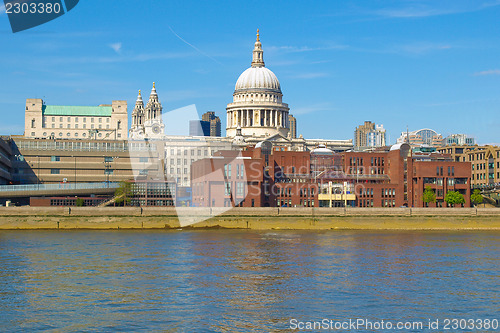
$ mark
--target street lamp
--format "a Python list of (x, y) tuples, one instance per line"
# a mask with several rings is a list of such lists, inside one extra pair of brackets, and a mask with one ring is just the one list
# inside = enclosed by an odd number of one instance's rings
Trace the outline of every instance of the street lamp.
[(72, 157), (74, 158), (74, 189), (76, 189), (77, 179), (77, 169), (76, 156), (73, 155)]
[(38, 183), (37, 187), (39, 191), (40, 187), (40, 156), (37, 156), (38, 161), (37, 172), (37, 185)]

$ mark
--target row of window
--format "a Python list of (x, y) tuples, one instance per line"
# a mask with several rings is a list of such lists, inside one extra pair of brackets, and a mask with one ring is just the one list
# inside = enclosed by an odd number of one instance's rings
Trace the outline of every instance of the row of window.
[[(72, 124), (67, 124), (67, 129), (79, 129), (79, 124), (74, 124), (73, 128), (71, 125)], [(87, 128), (86, 124), (82, 124), (84, 125), (80, 128), (83, 129), (87, 129)], [(91, 124), (90, 129), (94, 129), (96, 128), (94, 124)], [(56, 124), (52, 123), (51, 126), (51, 128), (56, 128)], [(97, 128), (99, 129), (103, 129), (103, 127), (100, 123)], [(63, 127), (64, 129), (63, 124), (59, 124), (59, 128), (62, 129)], [(106, 129), (110, 129), (110, 124), (106, 125)], [(45, 125), (41, 127), (43, 128), (47, 128)], [(120, 129), (120, 126), (117, 128)]]
[[(185, 154), (183, 155), (187, 156), (188, 154), (188, 150), (190, 150), (190, 154), (191, 156), (195, 156), (195, 149), (191, 149), (185, 148), (187, 149), (176, 148), (178, 149), (171, 148), (170, 151), (170, 156)], [(201, 149), (197, 149), (197, 156), (202, 156), (202, 151)], [(203, 156), (208, 156), (208, 150), (207, 149), (203, 150)], [(168, 149), (166, 152), (166, 155), (168, 155)]]
[[(472, 178), (472, 180), (479, 180), (494, 179), (494, 173), (488, 173), (490, 174), (482, 173), (480, 174), (474, 175), (473, 173)], [(500, 178), (500, 172), (497, 173), (497, 178)]]
[[(452, 186), (456, 184), (459, 185), (463, 185), (468, 183), (467, 178), (448, 178), (447, 180), (447, 184), (448, 186)], [(425, 177), (423, 180), (424, 184), (432, 184), (440, 186), (443, 186), (443, 178)]]
[[(365, 169), (367, 169), (363, 166), (357, 166), (353, 167), (350, 167), (349, 170), (349, 174), (359, 174), (361, 175), (366, 174)], [(370, 166), (369, 169), (369, 173), (367, 174), (374, 175), (381, 174), (385, 174), (385, 169), (384, 167)]]
[[(245, 183), (241, 182), (237, 182), (236, 185), (236, 197), (244, 197), (245, 195)], [(232, 191), (233, 186), (231, 185), (234, 183), (230, 182), (225, 182), (225, 196), (229, 196), (234, 193)]]
[[(54, 174), (59, 174), (61, 173), (61, 169), (57, 168), (51, 168), (51, 172), (49, 173)], [(104, 174), (107, 175), (112, 175), (114, 172), (114, 170), (109, 168), (105, 169), (104, 170)]]
[[(79, 137), (79, 133), (77, 132), (74, 133), (68, 132), (66, 134), (67, 137), (71, 137), (73, 133), (74, 138), (75, 137)], [(87, 137), (87, 133), (85, 132), (84, 132), (80, 134), (83, 138)], [(55, 132), (51, 132), (50, 135), (50, 137), (54, 137), (56, 136)], [(59, 137), (63, 137), (64, 136), (63, 132), (59, 132), (58, 135)], [(47, 132), (43, 132), (43, 136), (47, 138), (48, 134)], [(103, 137), (103, 133), (97, 133), (98, 138), (99, 137)], [(117, 133), (117, 138), (121, 138), (121, 133)], [(31, 132), (31, 136), (36, 136), (36, 134), (35, 132)]]
[[(236, 179), (244, 178), (244, 170), (245, 172), (244, 164), (236, 164)], [(230, 164), (225, 164), (224, 167), (224, 177), (227, 178), (231, 178), (231, 173), (232, 165)]]
[[(79, 122), (79, 117), (67, 117), (60, 116), (59, 118), (59, 122), (63, 122), (66, 117), (67, 120), (67, 122), (72, 122), (74, 118), (74, 122)], [(89, 117), (91, 123), (94, 123), (94, 120), (97, 119), (98, 121), (96, 122), (101, 123), (103, 122), (103, 119), (106, 119), (106, 123), (110, 123), (110, 117), (104, 117), (106, 118), (99, 117), (97, 118), (93, 117)], [(51, 119), (52, 123), (56, 121), (56, 117), (52, 115)], [(49, 117), (45, 116), (43, 118), (43, 122), (47, 122)], [(82, 118), (82, 122), (87, 122), (87, 117), (80, 117)]]
[[(374, 200), (372, 199), (363, 199), (358, 201), (358, 207), (374, 207)], [(396, 207), (396, 200), (394, 199), (385, 199), (381, 201), (381, 207)]]

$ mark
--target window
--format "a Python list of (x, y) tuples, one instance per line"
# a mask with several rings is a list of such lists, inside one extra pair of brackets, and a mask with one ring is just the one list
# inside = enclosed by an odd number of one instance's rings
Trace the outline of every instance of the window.
[(117, 128), (118, 130), (121, 129), (121, 121), (118, 121), (117, 124)]
[(87, 118), (84, 117), (83, 120), (84, 124), (85, 123)]
[(102, 118), (98, 118), (100, 124), (101, 122), (102, 124)]
[(113, 162), (113, 157), (107, 156), (104, 157), (104, 162), (109, 163), (109, 162)]
[(226, 182), (225, 185), (225, 195), (227, 196), (231, 194), (231, 184), (230, 182)]
[(51, 174), (60, 174), (60, 169), (53, 169), (55, 168), (51, 169)]
[(75, 128), (78, 129), (78, 124), (75, 124)]
[(91, 123), (94, 123), (94, 118), (91, 118)]
[(55, 122), (55, 117), (52, 117), (52, 122)]
[(59, 122), (63, 122), (63, 117), (60, 117), (59, 120)]
[(35, 119), (32, 119), (31, 124), (31, 128), (35, 128)]
[(67, 128), (69, 129), (70, 128), (70, 124), (67, 124)]
[(102, 125), (101, 124), (97, 125), (100, 126), (97, 128), (102, 129)]
[(71, 118), (69, 117), (67, 117), (67, 122), (71, 122)]
[(237, 183), (237, 188), (236, 195), (239, 197), (243, 197), (244, 195), (244, 183)]
[(104, 172), (105, 175), (112, 175), (114, 170), (112, 169), (105, 169)]
[[(148, 162), (149, 158), (147, 157), (140, 157), (139, 160), (139, 162)], [(173, 163), (173, 159), (171, 159), (172, 164)]]
[(75, 122), (78, 122), (78, 117), (75, 117)]
[(109, 123), (110, 122), (110, 118), (106, 118), (106, 122)]

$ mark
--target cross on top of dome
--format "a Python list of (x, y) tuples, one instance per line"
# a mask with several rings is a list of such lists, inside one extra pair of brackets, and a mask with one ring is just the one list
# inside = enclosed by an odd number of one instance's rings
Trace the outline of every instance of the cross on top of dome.
[(256, 41), (254, 46), (252, 63), (251, 64), (252, 67), (265, 67), (263, 56), (262, 43), (261, 45), (260, 38), (259, 29), (257, 29), (257, 34)]

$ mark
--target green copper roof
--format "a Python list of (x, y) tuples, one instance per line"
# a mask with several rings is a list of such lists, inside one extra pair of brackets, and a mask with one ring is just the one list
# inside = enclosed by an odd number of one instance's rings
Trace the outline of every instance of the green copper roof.
[(112, 112), (112, 106), (65, 106), (47, 105), (43, 105), (42, 110), (43, 115), (52, 116), (50, 115), (57, 116), (100, 116), (104, 117), (107, 116), (111, 116)]

